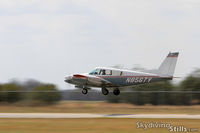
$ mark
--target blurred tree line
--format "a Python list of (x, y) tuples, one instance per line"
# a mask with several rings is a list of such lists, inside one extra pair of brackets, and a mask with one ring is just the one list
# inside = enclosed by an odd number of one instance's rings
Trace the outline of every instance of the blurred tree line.
[[(200, 93), (191, 92), (185, 93), (183, 92), (186, 91), (200, 91), (200, 68), (192, 73), (182, 81), (178, 84), (172, 84), (170, 81), (153, 83), (149, 84), (140, 85), (127, 89), (131, 92), (122, 93), (118, 96), (110, 95), (107, 99), (108, 102), (117, 103), (129, 103), (137, 105), (151, 104), (154, 105), (189, 105), (200, 104)], [(174, 92), (163, 92), (165, 91), (176, 91)], [(154, 91), (152, 92), (147, 92), (149, 91)]]
[[(0, 84), (0, 103), (22, 103), (22, 105), (38, 105), (53, 104), (61, 100), (66, 95), (65, 99), (70, 100), (89, 100), (91, 101), (97, 99), (106, 100), (113, 103), (129, 103), (137, 105), (143, 105), (147, 104), (158, 105), (189, 105), (200, 104), (200, 93), (194, 93), (196, 91), (200, 92), (200, 68), (192, 73), (182, 81), (178, 84), (173, 84), (169, 81), (165, 82), (160, 82), (154, 83), (135, 86), (124, 90), (129, 91), (137, 91), (133, 92), (122, 93), (118, 96), (113, 95), (105, 96), (101, 94), (97, 94), (96, 92), (86, 95), (82, 95), (82, 93), (70, 92), (60, 92), (54, 84), (46, 84), (39, 82), (35, 80), (29, 80), (22, 82), (15, 80), (9, 83), (5, 84)], [(193, 91), (193, 93), (181, 93), (185, 91)], [(161, 91), (177, 91), (175, 92), (171, 93)], [(147, 92), (152, 91), (154, 92)]]
[(16, 80), (6, 84), (0, 84), (0, 102), (3, 103), (12, 103), (21, 102), (33, 105), (37, 105), (52, 104), (58, 102), (60, 99), (61, 101), (61, 95), (60, 93), (54, 84), (47, 84), (41, 83), (35, 80), (29, 80), (25, 82), (20, 82)]

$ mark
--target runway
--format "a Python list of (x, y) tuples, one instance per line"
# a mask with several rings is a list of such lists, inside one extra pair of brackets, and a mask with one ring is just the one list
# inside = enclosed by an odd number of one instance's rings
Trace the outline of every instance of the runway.
[(160, 119), (158, 118), (165, 119), (200, 119), (200, 115), (181, 114), (98, 114), (80, 113), (0, 113), (0, 118), (37, 118), (48, 119), (52, 119), (57, 118), (55, 119), (62, 118), (153, 118)]

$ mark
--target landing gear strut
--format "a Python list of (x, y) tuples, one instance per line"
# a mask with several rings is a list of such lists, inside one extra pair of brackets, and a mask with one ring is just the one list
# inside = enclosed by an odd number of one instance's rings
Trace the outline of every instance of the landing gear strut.
[(88, 89), (84, 88), (83, 88), (82, 92), (83, 94), (87, 94), (88, 93)]
[(103, 87), (102, 90), (102, 94), (104, 95), (108, 95), (109, 93), (108, 89), (107, 89)]
[(117, 96), (118, 95), (120, 94), (120, 90), (118, 89), (114, 89), (113, 94)]

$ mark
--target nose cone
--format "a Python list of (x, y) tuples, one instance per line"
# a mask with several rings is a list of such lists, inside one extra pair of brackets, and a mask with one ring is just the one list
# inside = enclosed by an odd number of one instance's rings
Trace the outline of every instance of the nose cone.
[(65, 82), (70, 83), (72, 82), (72, 78), (74, 78), (72, 76), (69, 76), (65, 77)]

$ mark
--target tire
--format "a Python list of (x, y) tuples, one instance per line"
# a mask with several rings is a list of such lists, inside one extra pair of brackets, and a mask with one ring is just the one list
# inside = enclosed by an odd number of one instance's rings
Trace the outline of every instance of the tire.
[(83, 94), (87, 94), (88, 92), (88, 90), (87, 89), (83, 89), (82, 92)]
[(120, 94), (120, 90), (118, 89), (114, 89), (113, 94), (117, 96)]
[(102, 88), (102, 94), (104, 95), (108, 95), (109, 93), (109, 92), (106, 88)]

